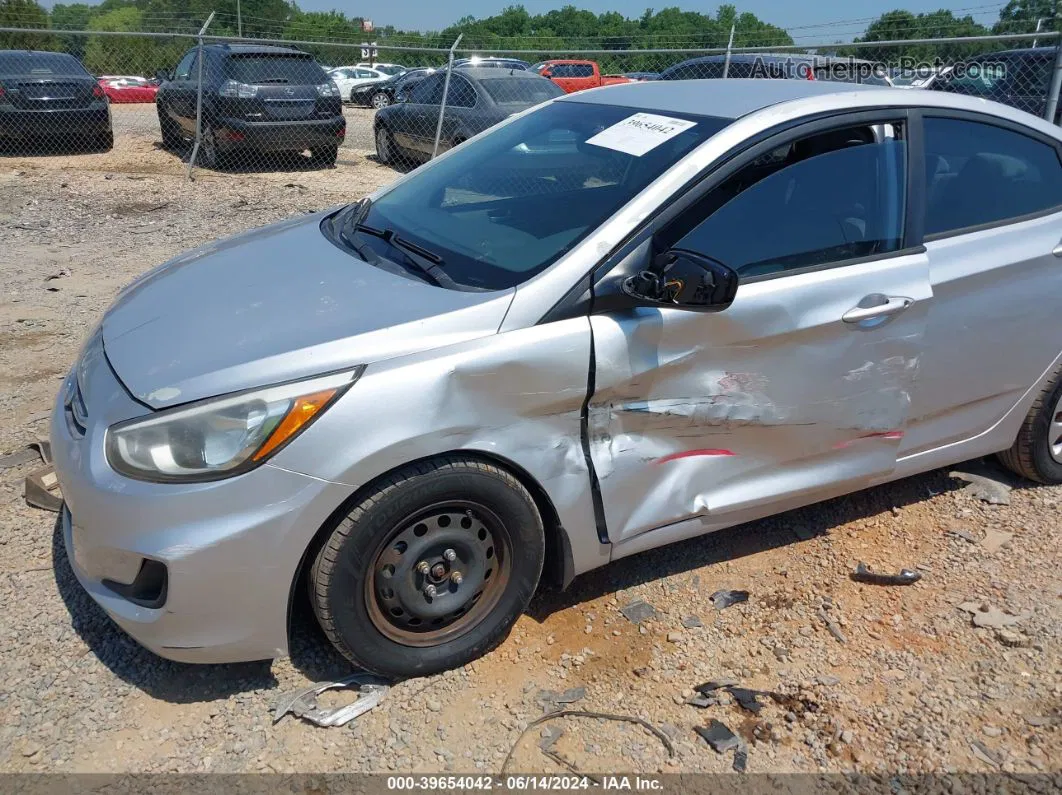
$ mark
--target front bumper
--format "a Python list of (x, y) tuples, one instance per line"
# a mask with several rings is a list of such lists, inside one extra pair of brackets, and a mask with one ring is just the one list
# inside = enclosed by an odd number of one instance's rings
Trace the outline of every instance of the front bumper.
[(278, 152), (308, 149), (313, 150), (339, 147), (344, 142), (346, 131), (346, 120), (341, 116), (329, 118), (300, 121), (265, 122), (250, 122), (234, 118), (219, 119), (216, 138), (218, 149), (224, 151), (240, 149), (251, 149), (263, 152)]
[[(91, 344), (81, 374), (82, 393), (88, 420), (83, 438), (68, 420), (63, 392), (57, 401), (50, 426), (54, 463), (66, 504), (62, 518), (64, 540), (70, 563), (81, 585), (121, 628), (144, 646), (163, 657), (184, 662), (217, 663), (263, 659), (287, 655), (287, 620), (290, 596), (302, 555), (318, 529), (348, 494), (350, 489), (267, 465), (228, 480), (194, 484), (153, 484), (130, 480), (115, 473), (106, 463), (103, 443), (107, 427), (120, 419), (144, 414), (147, 410), (131, 399), (111, 371), (97, 341), (95, 356)], [(166, 577), (163, 603), (156, 607), (125, 598), (114, 584), (132, 583), (145, 560), (164, 564)]]
[(108, 105), (103, 101), (87, 108), (50, 110), (30, 110), (17, 108), (8, 104), (0, 104), (0, 137), (19, 139), (38, 139), (48, 141), (62, 142), (105, 134), (111, 130), (111, 119)]

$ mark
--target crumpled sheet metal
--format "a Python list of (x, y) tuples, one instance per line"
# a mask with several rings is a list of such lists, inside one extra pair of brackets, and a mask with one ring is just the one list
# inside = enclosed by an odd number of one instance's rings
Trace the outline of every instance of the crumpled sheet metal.
[(744, 514), (765, 501), (804, 496), (804, 503), (859, 487), (892, 471), (903, 439), (920, 358), (926, 315), (926, 278), (908, 263), (887, 276), (897, 290), (908, 290), (917, 301), (910, 310), (880, 329), (856, 333), (838, 320), (851, 306), (853, 288), (815, 279), (782, 289), (782, 279), (749, 285), (748, 298), (717, 314), (667, 312), (591, 317), (596, 367), (595, 393), (588, 406), (589, 446), (600, 485), (614, 557), (634, 538), (653, 529), (699, 521), (700, 532), (744, 520)]
[[(379, 705), (390, 688), (380, 680), (364, 674), (357, 674), (338, 681), (316, 683), (308, 688), (281, 696), (275, 707), (273, 723), (278, 723), (288, 712), (323, 727), (341, 726), (362, 715)], [(360, 695), (356, 700), (349, 704), (330, 709), (317, 707), (316, 699), (320, 694), (333, 689), (340, 689), (354, 687)]]

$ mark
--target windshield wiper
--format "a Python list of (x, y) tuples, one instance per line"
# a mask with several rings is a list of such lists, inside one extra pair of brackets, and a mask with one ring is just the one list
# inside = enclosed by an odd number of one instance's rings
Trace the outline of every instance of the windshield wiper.
[(379, 257), (369, 245), (358, 239), (354, 233), (360, 220), (367, 213), (371, 203), (370, 198), (366, 198), (347, 214), (340, 231), (340, 236), (367, 262), (374, 265), (379, 264)]
[[(456, 290), (463, 289), (451, 277), (442, 270), (443, 258), (430, 250), (399, 237), (393, 230), (387, 229), (382, 230), (367, 225), (356, 220), (353, 225), (355, 232), (361, 232), (381, 239), (393, 247), (401, 251), (409, 264), (432, 281), (438, 286)], [(351, 218), (364, 217), (360, 207)]]

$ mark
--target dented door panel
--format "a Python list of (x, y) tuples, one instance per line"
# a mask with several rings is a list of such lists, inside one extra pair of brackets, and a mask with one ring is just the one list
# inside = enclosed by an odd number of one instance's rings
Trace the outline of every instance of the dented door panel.
[[(731, 308), (713, 315), (669, 309), (640, 309), (591, 317), (597, 374), (595, 392), (588, 408), (589, 445), (600, 486), (610, 541), (619, 542), (655, 528), (699, 516), (717, 525), (719, 517), (806, 494), (808, 503), (824, 495), (858, 488), (893, 471), (907, 422), (911, 390), (918, 373), (931, 292), (926, 254), (919, 253), (742, 285)], [(866, 296), (876, 293), (914, 299), (904, 312), (874, 324), (852, 325), (840, 319)]]

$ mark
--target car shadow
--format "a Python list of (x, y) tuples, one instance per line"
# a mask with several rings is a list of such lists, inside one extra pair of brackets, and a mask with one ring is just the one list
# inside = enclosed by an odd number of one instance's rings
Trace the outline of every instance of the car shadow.
[[(215, 168), (207, 168), (197, 161), (196, 170), (223, 174), (241, 174), (306, 172), (332, 170), (333, 166), (325, 166), (312, 160), (310, 156), (304, 153), (284, 152), (271, 153), (265, 152), (242, 152), (226, 156)], [(189, 163), (194, 147), (190, 144), (179, 147), (167, 147), (162, 141), (157, 141), (153, 144), (157, 150), (169, 153), (177, 157), (185, 164)], [(344, 156), (340, 148), (340, 162)]]
[(0, 157), (54, 157), (87, 154), (101, 154), (111, 151), (111, 147), (105, 148), (90, 140), (83, 139), (75, 141), (0, 140)]
[[(829, 535), (836, 527), (918, 503), (934, 495), (963, 489), (966, 484), (948, 476), (954, 470), (988, 475), (1017, 489), (1037, 487), (987, 460), (979, 459), (858, 492), (635, 555), (578, 577), (568, 590), (541, 588), (526, 613), (540, 624), (555, 613), (604, 596), (678, 574), (788, 546), (796, 547), (806, 540)], [(174, 703), (195, 703), (215, 700), (243, 692), (277, 688), (271, 661), (218, 665), (191, 665), (166, 660), (142, 647), (120, 629), (79, 585), (67, 558), (59, 520), (53, 534), (53, 567), (59, 592), (70, 614), (74, 630), (103, 664), (118, 677), (154, 697)], [(291, 665), (311, 681), (334, 681), (351, 675), (356, 669), (336, 651), (319, 628), (306, 599), (294, 599), (289, 648)], [(889, 564), (896, 569), (911, 565), (912, 561), (898, 560)], [(717, 586), (704, 581), (705, 599)]]

